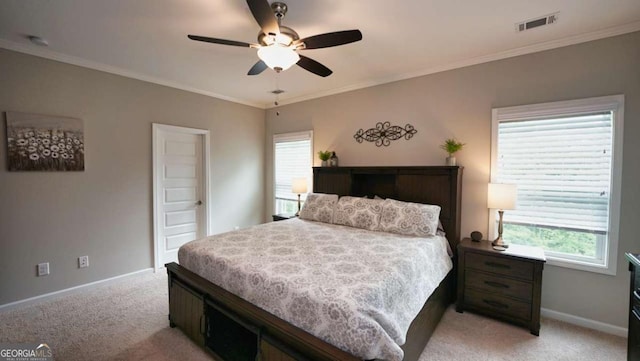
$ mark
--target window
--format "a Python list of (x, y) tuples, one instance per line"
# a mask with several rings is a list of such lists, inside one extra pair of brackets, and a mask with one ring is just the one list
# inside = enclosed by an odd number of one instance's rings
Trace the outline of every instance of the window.
[[(306, 132), (279, 134), (274, 135), (274, 163), (275, 167), (274, 176), (275, 214), (286, 213), (297, 213), (297, 194), (292, 194), (292, 180), (295, 178), (300, 178), (304, 177), (308, 179), (307, 189), (310, 191), (312, 187), (310, 180), (313, 158), (312, 154), (313, 150), (313, 131)], [(306, 194), (302, 194), (301, 199), (303, 202), (306, 198)]]
[[(516, 210), (505, 210), (503, 236), (509, 243), (541, 246), (551, 264), (615, 275), (618, 238), (624, 97), (620, 95), (561, 102), (493, 109), (491, 181), (495, 183), (512, 183), (518, 186)], [(490, 234), (496, 234), (497, 217), (493, 211), (490, 218)]]

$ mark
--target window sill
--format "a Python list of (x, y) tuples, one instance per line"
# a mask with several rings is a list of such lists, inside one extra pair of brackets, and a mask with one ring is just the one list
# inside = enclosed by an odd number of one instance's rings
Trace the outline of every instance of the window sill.
[(560, 267), (590, 272), (608, 275), (612, 276), (616, 276), (617, 271), (615, 265), (609, 265), (609, 268), (605, 265), (574, 260), (556, 257), (546, 254), (547, 264), (555, 266)]

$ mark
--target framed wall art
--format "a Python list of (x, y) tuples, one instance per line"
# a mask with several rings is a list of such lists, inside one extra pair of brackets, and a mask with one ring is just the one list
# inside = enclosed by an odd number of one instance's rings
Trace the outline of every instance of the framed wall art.
[(9, 171), (84, 171), (84, 137), (82, 120), (74, 118), (15, 112), (6, 112), (7, 148), (7, 162)]

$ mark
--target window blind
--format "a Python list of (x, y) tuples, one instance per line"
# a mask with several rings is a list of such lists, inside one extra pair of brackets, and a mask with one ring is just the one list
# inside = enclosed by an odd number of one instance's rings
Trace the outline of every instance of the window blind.
[(518, 185), (518, 194), (516, 210), (505, 212), (505, 222), (563, 228), (605, 234), (608, 228), (608, 220), (612, 165), (613, 119), (613, 112), (595, 113), (547, 119), (501, 121), (498, 126), (498, 155), (497, 164), (498, 183), (514, 183)]
[[(297, 195), (291, 192), (293, 178), (298, 178), (303, 177), (309, 179), (312, 166), (311, 147), (311, 139), (309, 134), (305, 133), (297, 136), (289, 136), (279, 139), (276, 136), (274, 144), (275, 152), (275, 198), (280, 199), (297, 200)], [(310, 192), (311, 185), (309, 181), (307, 185)], [(304, 200), (306, 197), (306, 193), (300, 196)]]

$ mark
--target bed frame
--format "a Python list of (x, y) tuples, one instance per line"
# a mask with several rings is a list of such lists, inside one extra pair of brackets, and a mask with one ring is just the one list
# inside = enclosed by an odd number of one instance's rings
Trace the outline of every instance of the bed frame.
[[(176, 263), (167, 263), (169, 294), (169, 319), (171, 327), (178, 327), (197, 344), (206, 349), (217, 360), (243, 360), (282, 361), (305, 360), (334, 360), (357, 361), (357, 357), (339, 349), (210, 282)], [(460, 240), (460, 222), (462, 167), (429, 166), (424, 167), (314, 167), (314, 192), (358, 196), (377, 196), (405, 201), (433, 204), (441, 206), (440, 218), (453, 252)], [(405, 354), (403, 361), (417, 361), (447, 307), (452, 303), (455, 292), (455, 261), (454, 267), (430, 297), (410, 326), (405, 344), (401, 346)]]

